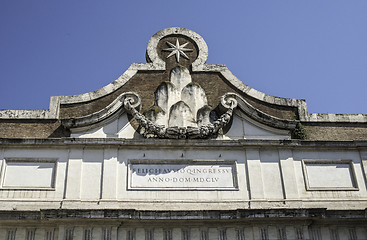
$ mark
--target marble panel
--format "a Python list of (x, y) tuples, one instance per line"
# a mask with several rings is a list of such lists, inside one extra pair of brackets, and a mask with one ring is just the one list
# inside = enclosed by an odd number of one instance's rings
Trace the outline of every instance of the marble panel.
[(31, 188), (35, 189), (42, 188), (50, 189), (54, 188), (55, 181), (56, 163), (56, 159), (25, 159), (6, 159), (4, 166), (3, 164), (2, 184), (2, 188), (23, 189), (27, 189)]
[(351, 160), (337, 160), (333, 161), (327, 160), (304, 160), (303, 163), (303, 170), (304, 168), (306, 186), (307, 190), (358, 190), (357, 181), (356, 183), (354, 168)]

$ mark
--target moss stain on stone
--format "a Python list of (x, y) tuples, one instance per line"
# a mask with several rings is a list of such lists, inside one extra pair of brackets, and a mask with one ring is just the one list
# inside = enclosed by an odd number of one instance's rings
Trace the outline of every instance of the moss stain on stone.
[(292, 138), (304, 140), (307, 139), (307, 132), (305, 128), (301, 123), (297, 123), (296, 127), (292, 132)]

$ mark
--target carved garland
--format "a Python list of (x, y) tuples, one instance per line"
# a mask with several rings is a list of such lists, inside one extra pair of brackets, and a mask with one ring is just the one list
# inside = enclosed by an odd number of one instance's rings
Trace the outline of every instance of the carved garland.
[(162, 125), (158, 126), (141, 114), (136, 109), (140, 104), (140, 99), (138, 95), (132, 94), (124, 99), (124, 106), (127, 111), (136, 119), (142, 129), (141, 133), (144, 137), (151, 138), (160, 138), (183, 139), (208, 138), (217, 134), (219, 130), (227, 125), (230, 121), (233, 113), (233, 109), (237, 107), (237, 101), (233, 95), (227, 94), (222, 97), (220, 102), (221, 106), (227, 109), (225, 113), (221, 115), (218, 119), (209, 124), (203, 126), (197, 127), (166, 127)]

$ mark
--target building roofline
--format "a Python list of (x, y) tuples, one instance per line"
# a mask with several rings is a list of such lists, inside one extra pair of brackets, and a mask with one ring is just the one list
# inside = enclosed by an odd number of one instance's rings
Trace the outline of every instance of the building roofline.
[(183, 35), (193, 40), (200, 50), (197, 58), (192, 64), (192, 72), (213, 72), (218, 73), (223, 77), (241, 93), (248, 96), (265, 103), (274, 105), (297, 108), (298, 112), (298, 117), (301, 122), (342, 122), (363, 123), (367, 122), (367, 114), (330, 114), (308, 113), (306, 101), (302, 99), (285, 98), (273, 96), (259, 91), (247, 85), (237, 78), (225, 65), (215, 64), (206, 64), (208, 53), (208, 48), (203, 38), (198, 34), (193, 31), (184, 28), (175, 27), (164, 29), (153, 35), (148, 44), (147, 49), (147, 57), (148, 63), (134, 63), (117, 79), (111, 83), (97, 90), (82, 94), (66, 96), (53, 96), (51, 97), (49, 110), (0, 110), (0, 119), (59, 119), (59, 111), (61, 105), (78, 104), (92, 101), (103, 97), (112, 93), (124, 85), (134, 76), (140, 71), (165, 71), (165, 62), (159, 58), (156, 50), (159, 40), (168, 35)]

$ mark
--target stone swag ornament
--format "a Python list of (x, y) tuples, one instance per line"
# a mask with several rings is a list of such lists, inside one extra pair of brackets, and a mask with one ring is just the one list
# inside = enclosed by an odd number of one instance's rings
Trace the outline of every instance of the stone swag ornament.
[(224, 113), (219, 118), (215, 111), (210, 108), (207, 103), (207, 97), (202, 87), (197, 83), (192, 82), (191, 76), (188, 69), (180, 65), (178, 65), (171, 70), (170, 77), (170, 81), (162, 82), (155, 91), (155, 105), (143, 114), (138, 111), (135, 103), (141, 101), (137, 94), (133, 97), (124, 98), (124, 108), (135, 118), (139, 125), (139, 131), (144, 137), (149, 138), (189, 139), (202, 138), (212, 138), (217, 137), (219, 131), (229, 123), (234, 110), (237, 106), (237, 100), (231, 94), (227, 94), (222, 97), (219, 105), (220, 109), (224, 109)]

